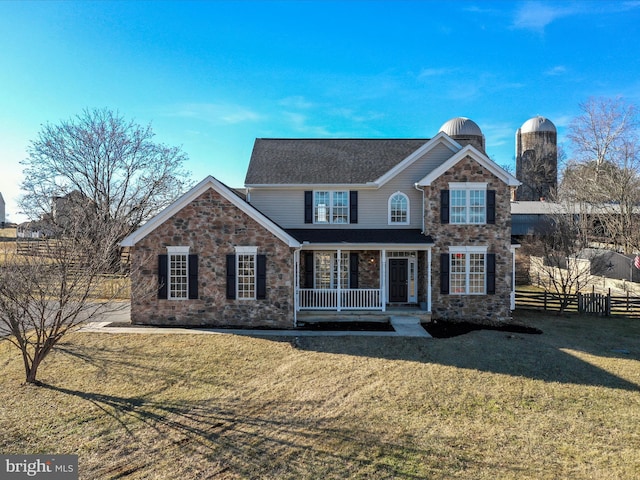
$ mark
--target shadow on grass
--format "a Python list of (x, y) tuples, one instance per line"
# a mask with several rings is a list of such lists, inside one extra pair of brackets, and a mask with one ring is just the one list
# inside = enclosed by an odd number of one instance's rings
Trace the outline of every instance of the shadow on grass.
[(610, 320), (595, 319), (584, 322), (574, 319), (550, 319), (536, 325), (545, 332), (541, 335), (480, 330), (456, 337), (441, 339), (386, 337), (298, 337), (280, 340), (290, 342), (294, 347), (302, 350), (439, 364), (461, 368), (524, 377), (542, 381), (594, 386), (601, 386), (632, 391), (640, 391), (640, 386), (574, 355), (571, 351), (584, 353), (603, 359), (640, 360), (638, 345), (640, 341), (639, 326), (634, 325), (625, 337)]
[[(85, 392), (52, 385), (42, 384), (43, 388), (88, 401), (114, 420), (126, 434), (119, 443), (133, 445), (138, 442), (147, 447), (150, 442), (164, 442), (158, 456), (175, 459), (176, 464), (189, 457), (193, 469), (198, 471), (198, 478), (211, 478), (223, 471), (229, 470), (243, 478), (320, 478), (340, 472), (349, 477), (412, 479), (424, 478), (434, 464), (454, 470), (478, 460), (463, 452), (454, 452), (444, 443), (429, 449), (419, 449), (409, 441), (403, 444), (386, 441), (371, 432), (350, 425), (344, 428), (326, 426), (332, 419), (320, 421), (303, 414), (297, 415), (296, 411), (308, 411), (309, 402), (261, 405), (242, 402), (224, 404), (220, 401), (160, 401), (151, 399), (162, 391), (136, 397), (127, 397)], [(119, 456), (113, 452), (106, 452), (104, 462), (93, 471), (84, 473), (94, 477), (122, 478), (133, 473), (147, 475), (151, 473), (158, 474), (156, 460), (147, 450), (145, 455), (129, 454), (125, 466), (117, 458), (110, 462), (109, 455)], [(218, 471), (209, 471), (203, 476), (202, 468), (208, 468), (215, 460)], [(149, 431), (158, 438), (149, 438)]]

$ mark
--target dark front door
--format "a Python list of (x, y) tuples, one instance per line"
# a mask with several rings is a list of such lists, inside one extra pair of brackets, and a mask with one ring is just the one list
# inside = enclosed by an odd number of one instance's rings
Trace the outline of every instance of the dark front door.
[(389, 259), (389, 302), (407, 302), (407, 290), (408, 292), (407, 284), (408, 274), (407, 276), (408, 263), (407, 259)]

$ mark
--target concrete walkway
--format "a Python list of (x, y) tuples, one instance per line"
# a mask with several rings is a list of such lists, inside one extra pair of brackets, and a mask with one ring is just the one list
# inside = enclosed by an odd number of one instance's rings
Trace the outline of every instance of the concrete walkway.
[(390, 316), (390, 322), (396, 332), (399, 336), (414, 337), (420, 337), (431, 338), (431, 336), (421, 325), (419, 318), (410, 316)]
[(421, 327), (419, 319), (415, 317), (399, 316), (392, 316), (390, 324), (394, 327), (394, 332), (366, 331), (322, 331), (300, 330), (278, 330), (195, 328), (136, 326), (126, 326), (118, 327), (116, 323), (110, 321), (92, 322), (81, 328), (79, 332), (105, 333), (146, 334), (227, 334), (236, 335), (259, 336), (323, 337), (334, 336), (338, 337), (349, 336), (403, 337), (417, 337), (430, 338), (431, 336)]

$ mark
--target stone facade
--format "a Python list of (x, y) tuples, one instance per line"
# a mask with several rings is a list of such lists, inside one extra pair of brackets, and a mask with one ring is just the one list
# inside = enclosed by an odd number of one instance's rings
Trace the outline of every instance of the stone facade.
[[(432, 250), (432, 318), (439, 319), (467, 320), (492, 324), (510, 321), (511, 265), (512, 267), (511, 238), (510, 187), (470, 157), (466, 157), (451, 168), (425, 188), (425, 222), (427, 233), (431, 235), (435, 244)], [(487, 252), (496, 254), (496, 293), (489, 295), (458, 295), (441, 293), (440, 270), (440, 254), (449, 252), (449, 246), (487, 246)], [(440, 222), (440, 190), (449, 190), (449, 182), (488, 182), (487, 189), (496, 191), (495, 224), (470, 225), (444, 224)]]
[[(176, 325), (193, 325), (292, 328), (294, 315), (293, 293), (293, 253), (290, 247), (214, 190), (209, 189), (163, 223), (136, 244), (132, 253), (132, 285), (148, 285), (147, 294), (133, 291), (131, 319), (133, 324)], [(226, 299), (226, 255), (235, 253), (235, 246), (258, 246), (258, 254), (266, 254), (266, 299), (252, 300)], [(158, 256), (167, 253), (167, 246), (189, 246), (189, 253), (198, 255), (198, 298), (193, 300), (170, 300), (158, 298)]]

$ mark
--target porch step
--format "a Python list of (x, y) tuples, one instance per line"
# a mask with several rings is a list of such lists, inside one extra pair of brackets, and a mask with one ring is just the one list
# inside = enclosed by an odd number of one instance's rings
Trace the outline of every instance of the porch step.
[(394, 315), (390, 317), (390, 322), (396, 332), (401, 336), (416, 337), (431, 338), (431, 336), (421, 325), (420, 317), (408, 316), (398, 316)]

